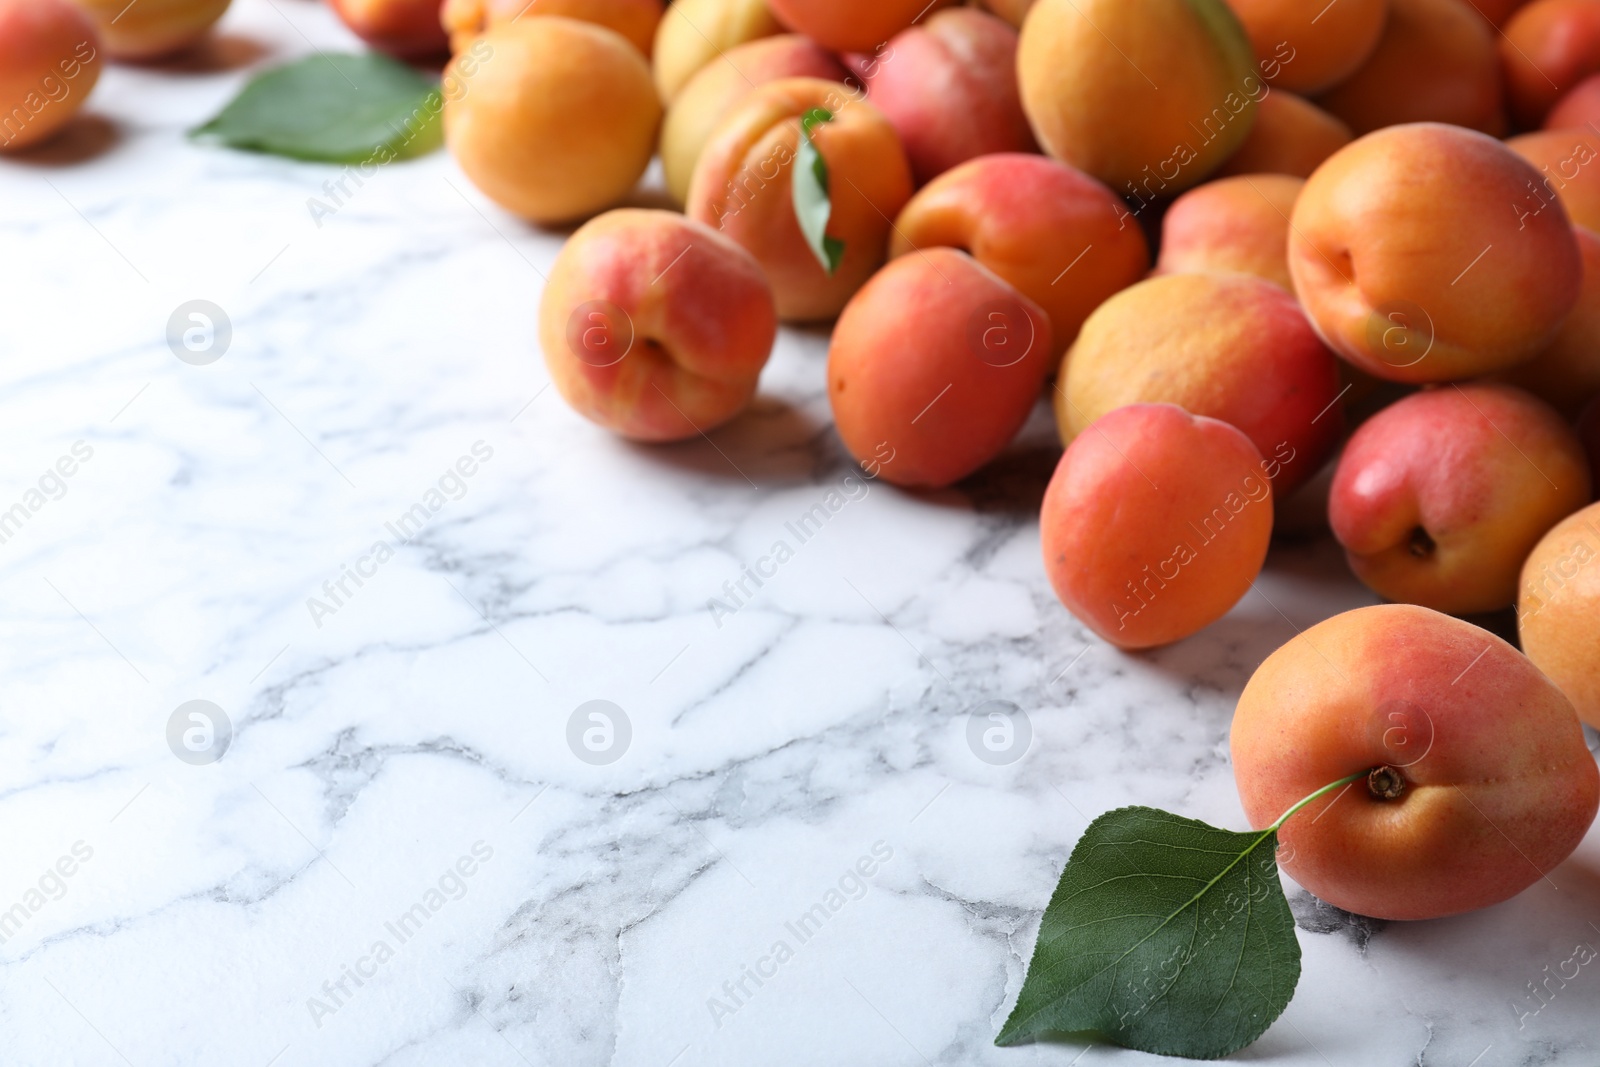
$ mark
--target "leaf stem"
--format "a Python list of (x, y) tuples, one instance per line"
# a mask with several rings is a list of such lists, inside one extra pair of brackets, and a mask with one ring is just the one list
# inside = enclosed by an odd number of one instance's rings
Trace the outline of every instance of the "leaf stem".
[(1332, 791), (1348, 785), (1367, 776), (1368, 772), (1362, 771), (1328, 784), (1307, 796), (1292, 806), (1270, 827), (1270, 831), (1277, 831), (1291, 817), (1311, 802)]

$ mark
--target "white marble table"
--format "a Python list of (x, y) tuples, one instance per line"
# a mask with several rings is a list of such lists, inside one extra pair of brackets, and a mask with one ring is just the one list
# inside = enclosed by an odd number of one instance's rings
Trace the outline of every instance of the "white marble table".
[[(1059, 606), (1042, 576), (1035, 509), (1053, 458), (1046, 416), (994, 471), (955, 491), (915, 498), (880, 485), (855, 495), (734, 616), (714, 620), (707, 603), (851, 471), (828, 422), (822, 333), (785, 331), (753, 411), (706, 442), (636, 448), (585, 424), (549, 389), (534, 337), (536, 300), (561, 238), (523, 226), (479, 196), (444, 153), (384, 169), (319, 228), (306, 208), (337, 170), (191, 145), (182, 133), (230, 98), (251, 66), (354, 42), (310, 0), (238, 0), (209, 59), (166, 70), (110, 69), (69, 141), (26, 159), (0, 160), (0, 511), (24, 505), (0, 546), (0, 911), (22, 905), (0, 944), (0, 1061), (8, 1065), (597, 1064), (1131, 1064), (1156, 1058), (1078, 1043), (994, 1049), (1060, 865), (1090, 816), (1133, 801), (1243, 827), (1226, 751), (1231, 704), (1255, 665), (1297, 628), (1368, 600), (1327, 543), (1278, 548), (1259, 589), (1205, 635), (1153, 655), (1125, 656), (1092, 639)], [(1514, 902), (1452, 921), (1382, 927), (1320, 909), (1296, 889), (1305, 973), (1292, 1007), (1241, 1062), (1463, 1067), (1600, 1063), (1600, 974), (1585, 970), (1535, 1015), (1526, 989), (1600, 931), (1600, 839)], [(164, 337), (169, 316), (196, 298), (222, 307), (233, 328), (228, 351), (206, 366), (178, 360)], [(1023, 708), (1033, 737), (1024, 757), (994, 766), (968, 748), (968, 711), (991, 699)], [(221, 761), (190, 766), (168, 744), (174, 710), (195, 699), (221, 707), (234, 733)], [(575, 711), (594, 699), (622, 708), (608, 764), (567, 740)]]

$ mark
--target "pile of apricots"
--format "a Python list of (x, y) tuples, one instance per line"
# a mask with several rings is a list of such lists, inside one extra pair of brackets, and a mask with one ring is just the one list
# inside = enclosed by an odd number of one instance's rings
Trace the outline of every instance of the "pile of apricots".
[[(1104, 641), (1131, 651), (1182, 640), (1220, 619), (1255, 585), (1273, 538), (1332, 530), (1356, 576), (1388, 603), (1337, 616), (1297, 636), (1263, 664), (1241, 696), (1231, 738), (1244, 809), (1258, 827), (1325, 783), (1370, 768), (1369, 787), (1283, 832), (1285, 870), (1329, 902), (1379, 917), (1425, 918), (1487, 905), (1523, 890), (1577, 847), (1600, 807), (1600, 777), (1579, 723), (1600, 720), (1600, 122), (1600, 0), (718, 0), (327, 0), (371, 46), (410, 60), (446, 55), (445, 136), (458, 166), (497, 205), (539, 227), (577, 226), (551, 269), (539, 306), (540, 344), (554, 384), (573, 409), (614, 433), (649, 443), (694, 439), (735, 418), (753, 399), (781, 322), (833, 324), (825, 381), (840, 440), (869, 476), (912, 491), (958, 484), (1003, 453), (1040, 402), (1050, 401), (1065, 450), (1042, 499), (1044, 570), (1066, 608)], [(112, 58), (159, 56), (203, 33), (227, 0), (143, 0), (119, 23), (120, 0), (0, 0), (0, 98), (17, 101), (50, 80), (75, 79), (80, 102), (99, 68), (73, 46), (95, 39)], [(62, 106), (19, 116), (6, 147), (42, 141), (68, 117)], [(639, 183), (656, 158), (671, 209), (639, 207)], [(1474, 622), (1512, 609), (1521, 650)]]

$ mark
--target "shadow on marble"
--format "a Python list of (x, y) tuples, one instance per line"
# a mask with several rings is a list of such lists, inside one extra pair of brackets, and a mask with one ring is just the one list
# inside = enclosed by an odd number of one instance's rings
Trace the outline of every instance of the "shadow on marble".
[(74, 166), (94, 160), (115, 148), (123, 138), (120, 129), (108, 119), (91, 112), (77, 115), (55, 135), (40, 145), (7, 155), (8, 162), (37, 167), (60, 168)]
[(831, 424), (813, 419), (803, 409), (779, 398), (761, 395), (733, 421), (697, 438), (673, 444), (629, 443), (633, 451), (644, 461), (668, 465), (678, 470), (751, 485), (763, 491), (814, 484), (828, 477), (831, 469), (838, 466), (843, 453), (831, 431)]
[(235, 33), (221, 32), (209, 35), (201, 41), (173, 56), (158, 60), (136, 64), (143, 69), (173, 75), (207, 75), (225, 73), (249, 67), (272, 54), (272, 49), (261, 41)]

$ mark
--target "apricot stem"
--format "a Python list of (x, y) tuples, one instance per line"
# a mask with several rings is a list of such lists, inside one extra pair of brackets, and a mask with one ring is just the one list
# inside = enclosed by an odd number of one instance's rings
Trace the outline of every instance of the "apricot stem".
[(1269, 828), (1274, 831), (1280, 829), (1284, 822), (1314, 800), (1332, 791), (1343, 787), (1368, 776), (1369, 772), (1362, 771), (1330, 783), (1307, 796), (1292, 806)]

